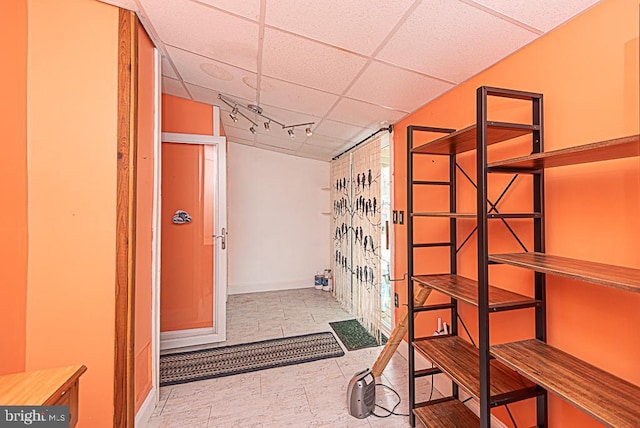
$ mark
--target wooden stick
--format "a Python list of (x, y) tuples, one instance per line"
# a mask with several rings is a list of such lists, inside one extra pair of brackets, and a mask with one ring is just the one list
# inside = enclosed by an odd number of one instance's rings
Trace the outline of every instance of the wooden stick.
[[(394, 329), (382, 351), (376, 360), (372, 368), (372, 373), (374, 377), (379, 377), (382, 373), (393, 355), (396, 351), (400, 343), (403, 339), (408, 329), (408, 310), (404, 316), (396, 326)], [(432, 290), (431, 288), (421, 287), (415, 295), (414, 302), (414, 306), (422, 306), (430, 294)]]

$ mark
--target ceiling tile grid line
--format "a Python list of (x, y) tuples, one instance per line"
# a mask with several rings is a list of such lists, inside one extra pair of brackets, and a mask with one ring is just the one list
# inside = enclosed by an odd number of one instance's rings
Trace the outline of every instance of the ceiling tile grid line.
[[(248, 1), (244, 0), (240, 1), (234, 1), (232, 6), (231, 2), (223, 2), (199, 0), (186, 0), (191, 2), (232, 16), (255, 23), (259, 22), (260, 18), (260, 14), (254, 18), (246, 15), (249, 14), (254, 15), (255, 9), (251, 7), (252, 3), (256, 4), (255, 1)], [(220, 7), (220, 3), (225, 3), (227, 7)]]
[(482, 11), (493, 15), (508, 22), (521, 27), (538, 35), (543, 35), (544, 31), (527, 24), (509, 16), (502, 13), (496, 10), (476, 2), (472, 0), (458, 0), (468, 5), (476, 8)]
[[(367, 68), (371, 66), (373, 59), (392, 37), (406, 20), (418, 6), (421, 0), (415, 0), (390, 30), (372, 53), (369, 59), (356, 76), (352, 80), (342, 93), (341, 96), (344, 97), (361, 77)], [(327, 116), (331, 115), (343, 98), (337, 100), (327, 113)]]
[(258, 41), (257, 75), (256, 84), (256, 101), (257, 105), (260, 105), (261, 86), (263, 65), (264, 43), (265, 22), (266, 8), (266, 0), (260, 0), (259, 22)]
[[(382, 122), (392, 124), (552, 30), (597, 4), (597, 0), (393, 0), (236, 0), (101, 0), (107, 3), (135, 10), (148, 33), (162, 55), (164, 93), (218, 106), (226, 113), (221, 116), (229, 141), (325, 161), (379, 128)], [(315, 122), (310, 137), (297, 128), (293, 139), (277, 128), (268, 133), (262, 126), (250, 133), (251, 123), (240, 117), (237, 123), (228, 118), (231, 109), (217, 98), (222, 94), (238, 103), (261, 105), (266, 115), (287, 124)], [(250, 119), (261, 125), (262, 117), (249, 114)]]

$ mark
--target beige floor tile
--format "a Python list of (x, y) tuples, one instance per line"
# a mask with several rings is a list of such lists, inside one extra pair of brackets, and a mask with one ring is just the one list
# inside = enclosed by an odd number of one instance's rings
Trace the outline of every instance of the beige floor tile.
[[(247, 427), (251, 428), (314, 427), (364, 427), (397, 428), (409, 426), (407, 417), (393, 416), (386, 418), (369, 417), (361, 420), (350, 416), (347, 411), (346, 394), (348, 382), (355, 373), (372, 366), (382, 347), (345, 352), (345, 356), (296, 365), (160, 388), (160, 400), (147, 427), (156, 428), (193, 427), (219, 428)], [(278, 337), (299, 335), (332, 330), (328, 323), (353, 318), (329, 293), (310, 288), (304, 289), (228, 296), (228, 340), (216, 346), (225, 346)], [(407, 397), (408, 393), (407, 364), (405, 359), (396, 353), (378, 381), (397, 389), (403, 401), (395, 410), (399, 413), (406, 413), (408, 408)], [(397, 400), (395, 395), (378, 387), (376, 395), (378, 404), (392, 407)], [(418, 399), (429, 393), (428, 378), (419, 379)], [(376, 414), (386, 413), (378, 408)]]
[(211, 406), (199, 408), (187, 408), (180, 412), (169, 415), (156, 417), (152, 417), (147, 425), (148, 428), (182, 428), (186, 427), (195, 428), (207, 428), (211, 411)]

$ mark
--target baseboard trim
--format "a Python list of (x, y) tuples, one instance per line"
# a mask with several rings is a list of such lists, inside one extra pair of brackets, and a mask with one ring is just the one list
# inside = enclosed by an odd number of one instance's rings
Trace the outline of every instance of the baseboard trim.
[(228, 286), (228, 295), (253, 293), (257, 292), (280, 291), (285, 290), (309, 288), (313, 287), (312, 277), (311, 280), (280, 281), (274, 282), (252, 283), (235, 283), (237, 284), (230, 283)]
[(144, 401), (142, 405), (136, 414), (135, 419), (135, 428), (142, 428), (146, 427), (154, 411), (156, 404), (156, 389), (152, 388)]
[[(161, 351), (178, 348), (221, 342), (226, 340), (226, 331), (219, 332), (212, 328), (199, 328), (197, 329), (192, 329), (176, 331), (164, 332), (160, 332), (160, 349)], [(219, 327), (224, 329), (224, 326)]]
[[(434, 376), (434, 389), (444, 396), (450, 396), (451, 392), (451, 382), (446, 375), (442, 374)], [(417, 371), (431, 367), (431, 363), (419, 353), (415, 353), (415, 364)], [(464, 404), (477, 415), (479, 416), (480, 408), (478, 400), (472, 398)], [(408, 346), (407, 342), (403, 340), (398, 347), (397, 352), (406, 359), (408, 359)], [(502, 421), (492, 414), (492, 418), (491, 426), (499, 428), (509, 428)], [(460, 399), (463, 400), (467, 399), (470, 395), (460, 389)]]

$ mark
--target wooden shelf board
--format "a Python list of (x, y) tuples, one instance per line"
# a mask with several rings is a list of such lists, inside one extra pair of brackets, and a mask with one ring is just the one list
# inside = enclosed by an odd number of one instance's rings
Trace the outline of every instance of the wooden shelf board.
[(491, 348), (492, 355), (527, 378), (564, 399), (608, 426), (623, 427), (640, 427), (640, 387), (630, 383), (538, 340), (532, 339), (518, 342), (496, 345)]
[[(448, 274), (440, 274), (438, 275), (421, 275), (413, 277), (415, 281), (426, 286), (456, 299), (477, 307), (478, 305), (478, 282), (461, 276)], [(535, 306), (540, 303), (535, 299), (493, 286), (489, 286), (489, 310), (503, 310), (511, 306), (518, 307)]]
[[(480, 390), (479, 377), (479, 354), (476, 348), (458, 336), (437, 336), (424, 338), (414, 341), (413, 345), (415, 349), (431, 361), (458, 384), (462, 388), (475, 398), (479, 399)], [(493, 399), (512, 394), (519, 391), (523, 392), (529, 390), (533, 393), (536, 388), (535, 384), (524, 378), (495, 359), (490, 362), (491, 394)]]
[(497, 254), (488, 256), (490, 261), (526, 268), (539, 272), (547, 273), (625, 290), (635, 292), (640, 292), (640, 269), (630, 268), (551, 255), (543, 253), (530, 252), (530, 253)]
[(489, 163), (488, 167), (497, 171), (501, 168), (510, 169), (521, 169), (527, 171), (586, 163), (631, 157), (640, 156), (640, 135), (633, 135), (599, 142), (542, 153), (538, 153), (526, 156)]
[(476, 428), (480, 426), (479, 419), (476, 415), (459, 400), (451, 398), (444, 398), (424, 403), (415, 408), (413, 412), (418, 419), (427, 427), (432, 428)]
[(410, 214), (415, 217), (435, 217), (458, 218), (476, 218), (476, 213), (462, 213), (440, 212), (415, 212)]
[[(454, 213), (448, 212), (415, 212), (410, 215), (417, 217), (434, 217), (457, 218), (477, 218), (476, 213), (462, 213), (458, 212)], [(538, 213), (496, 213), (492, 212), (487, 215), (488, 219), (523, 219), (540, 218), (542, 214)]]
[[(450, 134), (414, 148), (412, 153), (435, 154), (456, 154), (476, 149), (476, 132), (477, 126), (474, 124)], [(496, 122), (488, 122), (487, 143), (489, 145), (521, 136), (532, 132), (536, 127), (531, 125)]]

